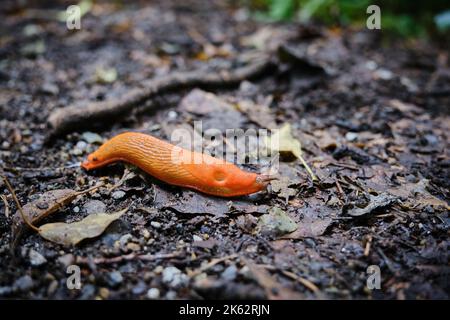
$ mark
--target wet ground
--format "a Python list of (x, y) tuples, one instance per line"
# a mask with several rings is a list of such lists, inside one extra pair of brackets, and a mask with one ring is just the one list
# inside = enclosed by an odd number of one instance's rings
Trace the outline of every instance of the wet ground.
[[(252, 20), (249, 11), (217, 1), (155, 2), (120, 5), (97, 2), (83, 18), (80, 30), (71, 30), (55, 18), (54, 8), (65, 9), (65, 5), (23, 8), (12, 2), (2, 3), (0, 45), (0, 173), (8, 178), (22, 205), (35, 202), (45, 192), (58, 189), (84, 190), (103, 181), (105, 186), (74, 198), (39, 223), (74, 222), (94, 213), (128, 210), (101, 235), (67, 247), (44, 239), (37, 233), (28, 231), (13, 245), (12, 225), (18, 215), (14, 200), (3, 181), (0, 186), (0, 298), (105, 299), (251, 298), (290, 299), (449, 299), (448, 235), (450, 188), (449, 130), (450, 74), (448, 52), (432, 43), (386, 39), (377, 31), (329, 29), (314, 25), (302, 26), (292, 23), (270, 25)], [(174, 128), (192, 129), (194, 120), (201, 120), (205, 128), (269, 128), (290, 123), (293, 137), (302, 143), (303, 156), (319, 179), (314, 182), (296, 157), (281, 158), (280, 179), (272, 184), (267, 193), (225, 200), (166, 185), (132, 167), (117, 164), (91, 172), (83, 171), (78, 164), (103, 141), (121, 132), (134, 129), (169, 141)], [(149, 80), (179, 72), (233, 70), (263, 57), (268, 57), (270, 66), (264, 71), (232, 85), (191, 85), (155, 95), (116, 118), (77, 124), (80, 129), (50, 137), (49, 116), (58, 109), (76, 105), (81, 109), (92, 103), (118, 100), (132, 90), (146, 87)], [(76, 264), (81, 269), (81, 289), (67, 289), (67, 267)], [(379, 275), (381, 289), (369, 289)], [(39, 210), (48, 210), (48, 203), (37, 202)], [(259, 166), (245, 166), (249, 170), (261, 170)]]

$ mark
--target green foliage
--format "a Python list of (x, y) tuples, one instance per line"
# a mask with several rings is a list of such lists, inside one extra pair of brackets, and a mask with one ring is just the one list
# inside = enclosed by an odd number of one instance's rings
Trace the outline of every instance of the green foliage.
[(448, 24), (448, 16), (440, 14), (449, 8), (445, 0), (438, 0), (427, 2), (412, 2), (409, 0), (400, 0), (396, 1), (382, 0), (377, 1), (367, 0), (256, 0), (252, 0), (258, 3), (259, 8), (262, 2), (264, 9), (256, 14), (256, 17), (268, 21), (287, 21), (294, 20), (305, 22), (312, 20), (317, 20), (333, 26), (337, 26), (356, 25), (365, 26), (365, 22), (368, 16), (366, 12), (367, 7), (372, 4), (376, 4), (380, 6), (381, 12), (382, 29), (401, 36), (424, 36), (429, 29), (448, 30), (448, 27), (442, 27)]

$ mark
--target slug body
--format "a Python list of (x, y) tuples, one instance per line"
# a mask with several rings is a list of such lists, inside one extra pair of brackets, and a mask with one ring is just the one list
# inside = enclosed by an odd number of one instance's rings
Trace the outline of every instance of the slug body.
[(81, 166), (87, 170), (95, 169), (119, 161), (131, 163), (160, 180), (173, 185), (194, 189), (207, 194), (224, 197), (231, 197), (250, 194), (265, 189), (271, 179), (267, 176), (243, 171), (233, 164), (205, 154), (189, 151), (146, 134), (131, 132), (127, 132), (118, 135), (105, 142), (100, 148), (88, 156), (87, 160)]

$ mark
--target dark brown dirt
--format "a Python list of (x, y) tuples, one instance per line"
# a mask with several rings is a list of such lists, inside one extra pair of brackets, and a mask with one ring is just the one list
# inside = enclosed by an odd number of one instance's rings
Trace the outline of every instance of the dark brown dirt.
[[(160, 183), (132, 167), (134, 175), (110, 193), (106, 187), (81, 197), (43, 222), (76, 221), (97, 210), (115, 212), (129, 205), (131, 210), (99, 237), (68, 248), (50, 242), (31, 232), (23, 237), (14, 253), (10, 253), (12, 218), (17, 209), (4, 183), (0, 188), (6, 202), (0, 201), (0, 298), (104, 299), (157, 297), (167, 299), (249, 298), (414, 299), (449, 299), (448, 203), (450, 199), (449, 116), (450, 96), (449, 55), (435, 44), (418, 41), (387, 40), (378, 32), (363, 30), (329, 30), (316, 26), (301, 26), (293, 23), (268, 25), (251, 20), (247, 11), (217, 1), (151, 1), (119, 6), (99, 1), (82, 19), (82, 30), (67, 30), (65, 23), (49, 18), (50, 9), (64, 10), (66, 3), (24, 9), (9, 1), (1, 5), (0, 33), (0, 164), (23, 205), (47, 191), (66, 188), (82, 190), (103, 180), (111, 187), (123, 176), (125, 165), (118, 164), (90, 173), (83, 171), (78, 164), (98, 146), (79, 131), (64, 135), (46, 144), (48, 115), (57, 108), (116, 99), (149, 79), (175, 71), (230, 68), (241, 65), (243, 57), (257, 57), (263, 50), (271, 54), (277, 68), (261, 77), (227, 89), (207, 89), (228, 103), (253, 102), (255, 110), (210, 113), (192, 112), (179, 103), (192, 89), (177, 90), (158, 96), (120, 120), (95, 128), (103, 139), (127, 130), (138, 130), (168, 140), (173, 129), (184, 125), (190, 128), (194, 120), (202, 120), (205, 128), (257, 128), (269, 123), (291, 123), (294, 136), (302, 142), (304, 157), (321, 181), (313, 183), (299, 161), (282, 161), (280, 171), (285, 180), (266, 194), (230, 200), (217, 199)], [(259, 217), (277, 205), (299, 225), (294, 233), (279, 237), (255, 228)], [(66, 267), (72, 263), (81, 266), (81, 290), (68, 290)], [(380, 267), (381, 290), (367, 289), (368, 266)], [(111, 83), (102, 83), (98, 70), (114, 68), (118, 78)], [(147, 260), (141, 255), (163, 255)]]

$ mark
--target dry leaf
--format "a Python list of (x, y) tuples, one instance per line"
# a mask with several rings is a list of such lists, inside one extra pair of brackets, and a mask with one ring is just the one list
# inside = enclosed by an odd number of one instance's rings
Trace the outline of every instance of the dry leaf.
[(271, 136), (266, 138), (266, 147), (273, 152), (278, 152), (282, 155), (292, 155), (299, 159), (313, 180), (317, 179), (312, 171), (305, 161), (302, 156), (301, 144), (300, 141), (292, 136), (291, 127), (290, 123), (286, 123)]
[(362, 208), (357, 207), (350, 210), (348, 210), (347, 214), (354, 217), (361, 216), (368, 214), (377, 209), (383, 208), (388, 206), (395, 202), (397, 198), (393, 196), (386, 193), (383, 193), (377, 196), (370, 195), (370, 201), (368, 205), (366, 207)]
[(281, 236), (287, 233), (290, 233), (294, 231), (298, 228), (297, 224), (287, 215), (285, 211), (277, 207), (273, 207), (269, 212), (269, 214), (265, 214), (260, 217), (258, 223), (258, 227), (261, 233), (271, 235), (277, 236)]
[(296, 225), (298, 225), (298, 229), (291, 233), (283, 236), (282, 239), (297, 239), (309, 237), (311, 238), (321, 236), (331, 224), (334, 221), (328, 217), (324, 218), (320, 218), (314, 219), (309, 217), (305, 217), (301, 222)]
[(289, 185), (293, 185), (292, 184), (289, 178), (285, 176), (283, 176), (277, 180), (272, 181), (271, 184), (272, 190), (275, 194), (276, 192), (280, 198), (286, 199), (287, 202), (289, 198), (289, 197), (293, 196), (298, 192), (294, 189), (289, 187)]
[(114, 221), (120, 218), (128, 209), (128, 207), (118, 212), (110, 214), (103, 213), (93, 214), (90, 215), (80, 221), (72, 223), (51, 223), (43, 225), (39, 229), (39, 234), (44, 238), (50, 241), (67, 246), (71, 245), (75, 245), (85, 239), (96, 237), (103, 233), (106, 228)]
[(413, 204), (417, 204), (421, 207), (429, 205), (437, 209), (444, 208), (447, 210), (450, 210), (450, 206), (444, 201), (434, 196), (428, 192), (427, 188), (429, 184), (429, 179), (423, 179), (416, 183), (403, 183), (398, 187), (388, 189), (388, 192), (399, 197), (406, 199)]
[[(36, 200), (26, 204), (22, 208), (26, 219), (33, 225), (37, 223), (41, 220), (56, 212), (63, 207), (69, 204), (78, 196), (93, 190), (101, 186), (97, 186), (81, 191), (77, 191), (70, 189), (58, 189), (49, 191), (44, 193)], [(12, 229), (13, 239), (12, 246), (15, 247), (22, 234), (27, 227), (22, 218), (19, 209), (12, 217), (13, 223)]]

